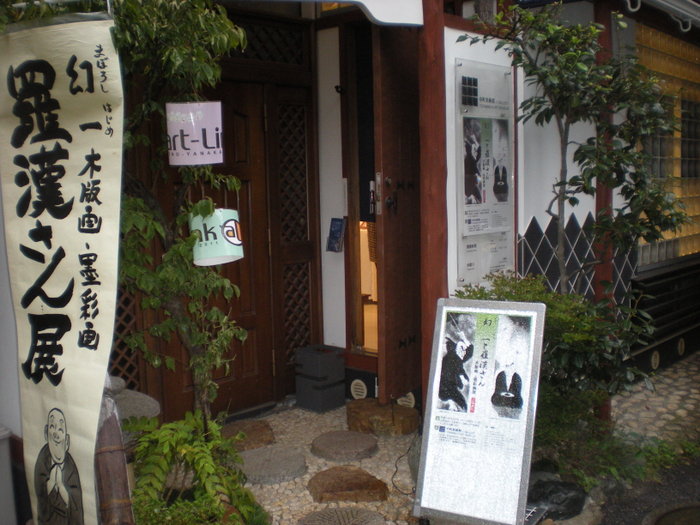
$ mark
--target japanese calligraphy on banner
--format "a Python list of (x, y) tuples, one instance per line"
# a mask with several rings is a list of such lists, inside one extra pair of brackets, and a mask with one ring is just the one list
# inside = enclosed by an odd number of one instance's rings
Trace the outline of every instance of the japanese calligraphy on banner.
[(416, 502), (413, 513), (417, 516), (452, 519), (466, 515), (485, 524), (521, 525), (524, 520), (538, 383), (545, 306), (541, 304), (440, 299), (437, 310)]
[(0, 36), (0, 72), (5, 80), (0, 89), (0, 168), (8, 262), (18, 336), (19, 371), (25, 465), (36, 523), (97, 524), (94, 472), (94, 452), (100, 405), (111, 344), (115, 313), (122, 151), (122, 91), (119, 61), (110, 36), (111, 21), (102, 19), (59, 24), (15, 31)]

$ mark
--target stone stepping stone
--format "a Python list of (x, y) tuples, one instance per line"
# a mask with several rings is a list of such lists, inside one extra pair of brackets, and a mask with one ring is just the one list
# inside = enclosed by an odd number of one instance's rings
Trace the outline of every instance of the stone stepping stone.
[(280, 445), (272, 445), (241, 452), (240, 456), (243, 462), (241, 469), (247, 477), (248, 482), (256, 484), (274, 484), (292, 480), (304, 475), (308, 468), (303, 454), (299, 449)]
[(418, 429), (420, 422), (420, 417), (417, 409), (394, 404), (379, 405), (378, 400), (373, 398), (366, 398), (349, 401), (346, 405), (347, 425), (350, 430), (384, 436), (393, 436), (410, 434)]
[(348, 465), (335, 467), (316, 473), (309, 481), (307, 487), (314, 501), (319, 503), (342, 501), (364, 502), (371, 501), (383, 501), (387, 499), (389, 490), (387, 484), (358, 467)]
[(312, 442), (311, 451), (316, 456), (333, 461), (342, 461), (344, 462), (358, 460), (373, 456), (378, 451), (377, 439), (372, 435), (360, 432), (340, 430), (342, 431), (331, 431), (320, 435)]
[(298, 521), (298, 525), (385, 525), (385, 518), (380, 514), (366, 509), (354, 508), (334, 508), (314, 512), (306, 516)]
[(273, 431), (270, 425), (267, 421), (259, 420), (242, 420), (234, 421), (223, 426), (222, 433), (222, 437), (235, 437), (240, 431), (246, 436), (242, 440), (235, 443), (236, 449), (240, 452), (274, 444), (275, 440)]

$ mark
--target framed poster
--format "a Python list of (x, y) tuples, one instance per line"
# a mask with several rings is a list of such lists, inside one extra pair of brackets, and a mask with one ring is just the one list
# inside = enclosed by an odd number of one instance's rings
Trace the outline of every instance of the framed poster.
[(470, 518), (468, 523), (490, 525), (520, 525), (524, 523), (540, 364), (545, 305), (538, 303), (525, 303), (442, 299), (438, 302), (425, 414), (420, 466), (414, 512), (416, 516), (453, 520)]
[(458, 285), (480, 283), (489, 272), (514, 268), (514, 206), (515, 198), (513, 150), (514, 146), (514, 112), (511, 68), (462, 59), (456, 59), (455, 70), (457, 99), (456, 103), (457, 178), (457, 204), (459, 227), (458, 274)]

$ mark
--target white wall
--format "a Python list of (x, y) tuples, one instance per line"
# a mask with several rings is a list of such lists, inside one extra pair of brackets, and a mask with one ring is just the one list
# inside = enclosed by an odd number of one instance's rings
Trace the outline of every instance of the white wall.
[[(532, 120), (520, 127), (519, 134), (522, 150), (522, 168), (519, 172), (519, 233), (523, 234), (532, 218), (536, 218), (541, 227), (545, 227), (550, 219), (546, 211), (554, 195), (552, 186), (559, 176), (560, 152), (559, 139), (554, 121), (547, 126), (537, 126)], [(578, 2), (565, 5), (562, 14), (563, 20), (576, 23), (586, 23), (593, 20), (593, 5), (586, 2)], [(567, 219), (572, 212), (581, 224), (589, 213), (595, 213), (595, 199), (580, 195), (580, 203), (574, 208), (567, 206), (565, 214)], [(595, 133), (593, 127), (587, 124), (578, 124), (572, 128), (570, 140), (583, 142)], [(570, 176), (579, 173), (573, 161), (573, 151), (575, 146), (569, 146), (568, 167)], [(533, 87), (524, 85), (518, 100), (524, 100), (535, 92)]]
[(326, 252), (325, 247), (331, 218), (347, 216), (346, 186), (342, 174), (341, 105), (341, 96), (334, 87), (340, 84), (339, 57), (339, 33), (337, 28), (321, 30), (317, 34), (317, 57), (318, 61), (317, 84), (318, 108), (318, 143), (319, 165), (322, 286), (324, 344), (345, 347), (346, 341), (345, 288), (345, 275), (344, 252)]
[[(21, 436), (21, 419), (19, 395), (18, 368), (18, 355), (15, 320), (11, 296), (4, 232), (4, 225), (0, 230), (0, 425), (9, 429), (16, 435)], [(0, 198), (0, 223), (2, 220), (2, 204)]]

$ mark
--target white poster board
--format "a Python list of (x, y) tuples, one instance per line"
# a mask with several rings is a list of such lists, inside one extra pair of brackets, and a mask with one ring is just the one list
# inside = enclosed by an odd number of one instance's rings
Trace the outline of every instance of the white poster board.
[(457, 99), (456, 100), (457, 166), (457, 188), (459, 221), (458, 276), (460, 284), (479, 284), (488, 273), (503, 270), (512, 270), (514, 266), (514, 205), (515, 199), (513, 150), (514, 146), (514, 112), (511, 68), (461, 59), (456, 59), (455, 70)]
[(414, 512), (415, 516), (440, 518), (481, 525), (520, 525), (524, 523), (540, 364), (545, 305), (538, 303), (526, 303), (440, 299), (438, 303), (424, 424), (420, 467)]
[(97, 427), (115, 319), (121, 185), (123, 101), (119, 59), (111, 39), (112, 20), (89, 18), (83, 21), (17, 30), (0, 36), (0, 71), (5, 80), (0, 88), (0, 168), (7, 256), (16, 323), (24, 458), (35, 523), (97, 524), (94, 472), (94, 458)]

